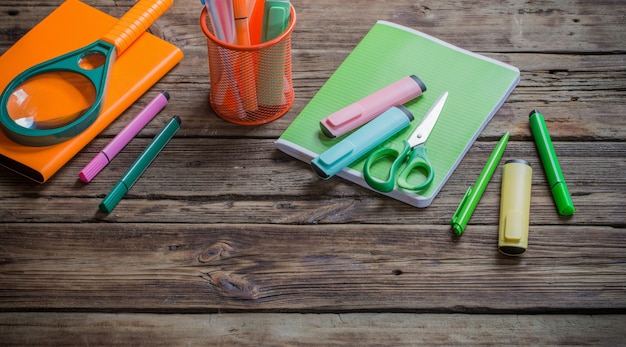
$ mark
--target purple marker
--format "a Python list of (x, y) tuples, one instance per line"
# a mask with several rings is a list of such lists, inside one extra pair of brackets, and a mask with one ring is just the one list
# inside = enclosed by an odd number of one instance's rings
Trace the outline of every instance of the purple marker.
[(168, 103), (170, 97), (168, 91), (161, 92), (135, 116), (94, 158), (81, 170), (78, 176), (81, 181), (88, 183), (132, 140)]

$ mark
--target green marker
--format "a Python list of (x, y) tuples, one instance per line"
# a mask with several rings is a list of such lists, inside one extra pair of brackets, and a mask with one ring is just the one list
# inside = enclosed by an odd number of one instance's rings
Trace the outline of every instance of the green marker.
[(478, 178), (478, 179), (474, 186), (469, 188), (460, 203), (450, 222), (453, 230), (456, 235), (461, 235), (463, 232), (481, 198), (483, 193), (487, 186), (505, 150), (509, 137), (509, 133), (508, 132), (502, 136), (488, 159), (486, 164)]
[(530, 126), (541, 161), (548, 180), (555, 203), (558, 210), (559, 214), (566, 216), (572, 215), (576, 212), (572, 201), (556, 155), (543, 115), (534, 109), (529, 115), (529, 120)]
[(132, 187), (147, 168), (179, 129), (181, 121), (178, 116), (174, 116), (161, 131), (144, 150), (99, 205), (100, 210), (107, 213), (111, 212), (123, 197)]

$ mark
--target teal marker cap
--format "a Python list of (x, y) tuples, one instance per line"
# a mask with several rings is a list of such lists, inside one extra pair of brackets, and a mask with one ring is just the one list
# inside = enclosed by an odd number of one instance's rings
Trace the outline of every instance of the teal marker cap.
[(110, 213), (117, 205), (130, 189), (121, 181), (116, 184), (99, 205), (99, 209), (103, 212)]

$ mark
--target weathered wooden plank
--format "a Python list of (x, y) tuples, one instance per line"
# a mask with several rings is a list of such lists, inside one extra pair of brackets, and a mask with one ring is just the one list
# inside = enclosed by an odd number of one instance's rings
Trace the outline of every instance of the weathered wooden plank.
[[(387, 20), (428, 32), (432, 35), (444, 38), (454, 44), (464, 45), (479, 51), (498, 51), (613, 52), (616, 42), (625, 42), (621, 31), (625, 24), (623, 3), (618, 0), (606, 1), (602, 4), (573, 1), (546, 1), (538, 3), (511, 1), (498, 2), (424, 1), (417, 3), (407, 0), (395, 1), (392, 7), (386, 1), (351, 1), (338, 6), (331, 0), (314, 1), (292, 1), (299, 14), (299, 23), (295, 43), (296, 47), (334, 50), (354, 46), (360, 37), (353, 32), (366, 32), (376, 20)], [(203, 41), (197, 24), (201, 7), (193, 0), (179, 0), (156, 25), (168, 28), (168, 32), (181, 34), (168, 37), (175, 43), (193, 40), (192, 45)], [(2, 2), (0, 12), (9, 22), (6, 27), (19, 28), (16, 32), (23, 34), (62, 1), (50, 1), (44, 6), (39, 2)], [(92, 1), (85, 2), (118, 18), (133, 5), (133, 1)], [(0, 34), (0, 44), (10, 44), (15, 38), (15, 31), (13, 35)], [(178, 30), (171, 25), (185, 28)]]
[[(622, 104), (626, 74), (622, 65), (625, 56), (612, 54), (626, 43), (621, 30), (626, 21), (620, 13), (622, 6), (599, 6), (595, 4), (553, 3), (525, 4), (523, 9), (517, 9), (514, 3), (490, 4), (485, 6), (479, 2), (405, 4), (388, 5), (384, 2), (370, 2), (364, 7), (357, 2), (352, 2), (335, 11), (327, 11), (328, 4), (303, 2), (295, 5), (302, 9), (300, 30), (294, 32), (294, 82), (297, 97), (291, 112), (280, 120), (266, 126), (245, 129), (247, 135), (278, 137), (366, 32), (376, 18), (383, 17), (424, 31), (465, 48), (490, 55), (519, 67), (522, 71), (522, 81), (494, 122), (498, 127), (510, 125), (512, 118), (514, 131), (526, 131), (525, 116), (535, 107), (544, 108), (548, 114), (566, 121), (567, 131), (555, 130), (555, 136), (582, 137), (601, 139), (624, 138), (620, 109), (611, 105)], [(153, 27), (153, 32), (162, 36), (166, 27), (167, 39), (183, 48), (186, 58), (152, 90), (168, 89), (174, 97), (169, 111), (188, 116), (189, 129), (197, 129), (197, 135), (245, 136), (240, 127), (222, 121), (215, 116), (208, 106), (207, 95), (209, 91), (205, 41), (198, 27), (197, 4), (180, 1)], [(512, 25), (511, 16), (522, 16), (526, 25), (524, 42), (534, 44), (545, 36), (547, 28), (540, 23), (553, 21), (567, 34), (551, 33), (565, 39), (550, 43), (551, 50), (558, 51), (558, 44), (569, 45), (564, 54), (546, 54), (545, 45), (537, 47), (525, 47), (517, 53), (495, 38), (484, 38), (485, 35), (510, 35), (509, 31), (501, 29)], [(7, 21), (5, 32), (0, 31), (0, 52), (7, 48), (29, 28), (40, 20), (47, 7), (29, 7), (27, 2), (0, 4), (0, 12)], [(88, 3), (113, 14), (121, 13), (132, 5), (132, 1), (117, 1), (114, 8), (109, 1), (93, 1)], [(104, 134), (112, 137), (149, 99), (147, 95)], [(588, 44), (593, 46), (595, 54), (605, 40), (611, 49), (600, 55), (573, 55), (587, 39), (589, 33)], [(346, 18), (345, 12), (372, 20), (370, 24), (365, 20), (349, 25), (335, 17)], [(436, 22), (435, 26), (420, 27), (418, 22), (411, 21), (412, 16)], [(318, 31), (310, 32), (305, 29), (318, 27), (333, 35), (333, 40)], [(459, 10), (470, 15), (480, 17), (468, 21), (458, 17)], [(464, 25), (463, 35), (459, 35), (458, 26), (450, 21), (462, 21)], [(606, 66), (622, 67), (608, 75), (604, 73)], [(439, 12), (456, 13), (452, 18), (435, 14)], [(581, 17), (570, 21), (561, 18), (569, 16)], [(406, 9), (406, 14), (393, 14), (399, 9)], [(604, 116), (590, 119), (589, 114), (599, 114)], [(337, 37), (347, 39), (351, 42), (337, 42)], [(498, 133), (488, 129), (490, 137)], [(605, 30), (615, 30), (607, 35)], [(490, 26), (500, 26), (491, 30)]]
[[(198, 0), (176, 0), (174, 6), (149, 30), (184, 49), (185, 59), (44, 186), (0, 170), (0, 312), (0, 333), (3, 345), (133, 344), (342, 345), (358, 342), (364, 345), (491, 345), (616, 345), (623, 344), (625, 319), (620, 315), (581, 316), (562, 313), (623, 313), (626, 309), (625, 227), (626, 223), (626, 129), (623, 116), (625, 103), (626, 11), (622, 1), (472, 1), (355, 1), (345, 2), (292, 0), (300, 17), (293, 38), (295, 102), (289, 114), (274, 122), (260, 127), (242, 127), (222, 121), (210, 111), (206, 43), (198, 26)], [(275, 150), (272, 143), (293, 120), (378, 18), (418, 29), (449, 42), (520, 67), (521, 82), (476, 143), (431, 207), (419, 210), (339, 179), (321, 182), (306, 165)], [(496, 249), (500, 176), (498, 169), (463, 237), (452, 237), (448, 222), (466, 188), (473, 184), (497, 139), (507, 130), (513, 135), (504, 158), (520, 157), (529, 160), (534, 167), (529, 251), (517, 260), (499, 255)], [(546, 116), (578, 212), (571, 218), (558, 217), (528, 129), (527, 113), (538, 107)], [(75, 179), (79, 169), (157, 93), (165, 88), (174, 96), (170, 104), (92, 184), (84, 185)], [(183, 128), (115, 211), (108, 216), (97, 213), (97, 203), (172, 114), (183, 117)], [(62, 1), (13, 0), (0, 2), (0, 54)], [(89, 4), (119, 18), (135, 0), (84, 0)], [(228, 311), (252, 312), (239, 314), (209, 314)], [(134, 312), (162, 312), (168, 315), (138, 314)], [(45, 313), (18, 313), (13, 311), (49, 311)], [(548, 312), (556, 315), (518, 315)], [(341, 314), (335, 312), (387, 312)]]
[[(89, 221), (150, 222), (154, 221), (212, 223), (217, 221), (231, 223), (278, 223), (282, 224), (339, 223), (384, 223), (405, 224), (424, 223), (447, 224), (467, 188), (473, 185), (494, 146), (494, 142), (477, 142), (429, 208), (417, 209), (338, 178), (324, 181), (316, 177), (308, 165), (275, 150), (272, 140), (258, 139), (196, 139), (174, 138), (111, 215), (97, 213), (97, 205), (145, 146), (149, 139), (136, 139), (99, 175), (88, 185), (77, 180), (77, 173), (106, 142), (97, 140), (45, 185), (36, 184), (4, 169), (0, 175), (0, 220), (8, 222), (80, 222)], [(626, 144), (612, 142), (556, 143), (556, 149), (577, 210), (572, 218), (564, 219), (558, 215), (533, 143), (510, 141), (503, 159), (520, 158), (528, 160), (534, 169), (531, 203), (532, 224), (603, 225), (626, 225)], [(473, 218), (474, 223), (497, 224), (498, 219), (501, 173), (500, 168), (494, 176)]]
[(617, 315), (487, 315), (379, 314), (215, 314), (183, 315), (134, 314), (34, 313), (0, 313), (0, 333), (3, 337), (3, 346), (93, 345), (165, 345), (192, 345), (283, 346), (287, 345), (310, 346), (336, 346), (351, 345), (358, 342), (359, 346), (376, 346), (455, 345), (473, 346), (494, 345), (541, 345), (614, 346), (622, 344), (625, 337), (625, 316)]
[[(545, 114), (553, 137), (557, 140), (609, 140), (624, 141), (626, 137), (621, 105), (624, 99), (624, 86), (626, 82), (626, 71), (623, 66), (624, 55), (594, 56), (509, 54), (510, 62), (522, 69), (522, 81), (485, 130), (482, 138), (498, 137), (507, 130), (515, 137), (522, 136), (527, 139), (530, 135), (527, 119), (528, 112), (537, 107)], [(256, 127), (244, 127), (228, 123), (217, 117), (210, 108), (208, 102), (209, 85), (205, 49), (196, 49), (187, 54), (182, 62), (148, 93), (137, 102), (104, 132), (102, 136), (113, 137), (159, 90), (168, 90), (173, 98), (163, 114), (179, 114), (184, 122), (181, 135), (197, 137), (258, 137), (277, 138), (310, 100), (332, 72), (330, 69), (320, 73), (321, 78), (313, 82), (309, 76), (310, 62), (297, 61), (301, 53), (294, 53), (296, 100), (287, 115), (272, 123)], [(140, 136), (153, 136), (162, 126), (163, 120), (150, 123)], [(320, 60), (315, 64), (328, 66), (333, 54), (315, 58)], [(189, 70), (196, 78), (189, 81)], [(613, 66), (606, 73), (607, 66)]]
[[(623, 40), (623, 37), (613, 25), (624, 26), (623, 8), (611, 14), (611, 6), (594, 9), (592, 4), (585, 5), (571, 1), (564, 2), (520, 3), (509, 1), (495, 3), (454, 1), (456, 2), (424, 1), (417, 3), (407, 2), (391, 6), (383, 2), (365, 4), (356, 2), (344, 5), (342, 10), (327, 11), (329, 5), (317, 1), (313, 3), (302, 3), (301, 9), (311, 23), (303, 24), (311, 35), (317, 37), (318, 41), (312, 39), (305, 42), (314, 42), (325, 48), (339, 47), (356, 43), (354, 36), (341, 34), (355, 30), (367, 30), (376, 19), (388, 20), (421, 30), (427, 30), (435, 36), (446, 36), (447, 40), (455, 44), (466, 42), (477, 50), (483, 51), (501, 50), (508, 51), (525, 50), (577, 51), (587, 49), (596, 51), (611, 47), (616, 40)], [(558, 37), (559, 41), (552, 41), (552, 37)], [(330, 27), (338, 30), (325, 30)]]
[[(481, 139), (498, 137), (507, 130), (515, 137), (529, 138), (528, 113), (537, 107), (546, 117), (551, 133), (555, 140), (605, 140), (626, 141), (626, 130), (621, 106), (625, 100), (626, 70), (623, 63), (624, 55), (597, 56), (508, 54), (508, 61), (522, 70), (521, 82), (484, 131)], [(199, 137), (256, 137), (277, 138), (311, 99), (334, 70), (320, 71), (316, 80), (310, 76), (311, 66), (334, 66), (329, 60), (345, 58), (330, 54), (316, 57), (316, 63), (301, 60), (305, 53), (294, 51), (294, 82), (296, 99), (290, 111), (283, 117), (266, 125), (254, 127), (244, 127), (225, 122), (214, 114), (208, 103), (209, 84), (205, 48), (186, 53), (186, 58), (146, 95), (137, 102), (104, 132), (103, 136), (113, 136), (160, 90), (168, 90), (172, 97), (170, 104), (162, 113), (180, 115), (184, 122), (180, 135)], [(154, 135), (160, 128), (162, 122), (152, 122), (142, 134)], [(191, 71), (196, 78), (191, 81), (184, 75)], [(180, 83), (185, 80), (189, 85)]]
[(492, 312), (607, 312), (626, 309), (626, 240), (623, 229), (607, 227), (545, 226), (532, 229), (528, 252), (518, 259), (502, 256), (497, 253), (497, 231), (490, 226), (475, 226), (460, 238), (453, 238), (448, 227), (428, 225), (344, 225), (302, 226), (231, 224), (80, 224), (3, 224), (0, 233), (0, 311), (83, 310), (97, 312), (121, 311), (208, 312), (239, 310), (260, 311), (337, 312), (355, 310), (375, 312), (460, 312), (469, 313)]

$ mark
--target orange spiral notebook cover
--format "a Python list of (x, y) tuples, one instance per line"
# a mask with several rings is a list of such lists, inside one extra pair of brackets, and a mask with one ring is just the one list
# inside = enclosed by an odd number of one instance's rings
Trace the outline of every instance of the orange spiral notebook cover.
[[(113, 121), (148, 90), (183, 58), (183, 53), (179, 48), (147, 32), (137, 39), (114, 63), (101, 113), (94, 123), (79, 135), (67, 141), (55, 145), (43, 147), (31, 147), (18, 144), (8, 139), (4, 133), (0, 132), (0, 165), (41, 183), (45, 182)], [(67, 0), (26, 34), (0, 57), (0, 92), (4, 89), (14, 77), (31, 66), (82, 47), (101, 38), (116, 23), (118, 19), (76, 0)]]

